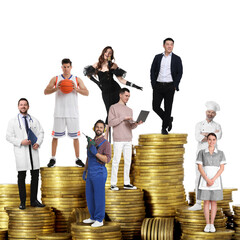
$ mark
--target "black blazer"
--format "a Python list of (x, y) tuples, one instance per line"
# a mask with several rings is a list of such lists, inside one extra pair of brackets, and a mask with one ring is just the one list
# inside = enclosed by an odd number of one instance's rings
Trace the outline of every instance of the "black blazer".
[[(171, 73), (174, 84), (175, 87), (178, 92), (179, 90), (179, 88), (178, 88), (181, 78), (182, 78), (183, 70), (181, 58), (173, 53), (172, 52), (171, 67)], [(156, 55), (152, 63), (150, 73), (152, 89), (155, 85), (156, 84), (160, 69), (160, 66), (163, 55), (163, 53)]]

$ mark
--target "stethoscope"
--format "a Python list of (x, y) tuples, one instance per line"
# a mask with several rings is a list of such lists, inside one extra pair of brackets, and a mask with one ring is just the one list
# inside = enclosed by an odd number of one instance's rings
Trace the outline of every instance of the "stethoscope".
[[(19, 128), (22, 129), (20, 118), (20, 114), (19, 112), (18, 117)], [(31, 115), (27, 114), (27, 115), (29, 118), (29, 123), (34, 121), (32, 120)], [(30, 127), (30, 126), (29, 125), (29, 127)]]

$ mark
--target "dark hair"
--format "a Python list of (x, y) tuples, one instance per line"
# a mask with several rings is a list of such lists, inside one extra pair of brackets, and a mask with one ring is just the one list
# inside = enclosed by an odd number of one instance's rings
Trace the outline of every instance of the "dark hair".
[(167, 38), (163, 41), (163, 45), (165, 45), (166, 41), (172, 41), (174, 44), (174, 40), (171, 38)]
[(95, 132), (95, 128), (98, 123), (100, 123), (104, 125), (104, 130), (105, 128), (105, 122), (102, 120), (98, 120), (94, 125), (94, 130)]
[(209, 133), (207, 136), (207, 140), (209, 137), (210, 136), (214, 136), (217, 140), (217, 137), (215, 133)]
[(71, 67), (72, 65), (72, 63), (70, 59), (66, 58), (65, 57), (62, 61), (62, 66), (64, 64), (68, 64), (69, 63)]
[(119, 94), (121, 94), (125, 93), (126, 90), (129, 94), (130, 92), (131, 91), (127, 88), (122, 88), (119, 90)]
[(98, 60), (97, 66), (97, 70), (101, 69), (103, 61), (104, 62), (105, 61), (104, 56), (105, 52), (109, 49), (113, 50), (112, 51), (111, 61), (114, 60), (114, 51), (111, 46), (108, 46), (103, 49), (101, 54)]
[(20, 98), (18, 102), (18, 106), (21, 100), (22, 101), (26, 101), (28, 106), (29, 106), (29, 103), (27, 99), (25, 98)]

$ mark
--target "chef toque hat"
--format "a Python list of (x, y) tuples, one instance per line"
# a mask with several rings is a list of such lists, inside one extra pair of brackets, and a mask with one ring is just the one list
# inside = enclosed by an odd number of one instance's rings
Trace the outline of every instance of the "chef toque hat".
[(216, 102), (212, 101), (207, 101), (205, 105), (207, 108), (207, 110), (210, 110), (215, 111), (215, 112), (220, 110), (220, 107)]

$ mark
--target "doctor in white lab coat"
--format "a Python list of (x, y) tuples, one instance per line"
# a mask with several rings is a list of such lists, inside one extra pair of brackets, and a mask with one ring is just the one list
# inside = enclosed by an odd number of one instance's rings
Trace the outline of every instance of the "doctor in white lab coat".
[[(26, 189), (25, 185), (26, 171), (30, 169), (31, 175), (31, 206), (36, 207), (45, 207), (37, 199), (38, 184), (40, 163), (39, 162), (39, 158), (38, 149), (42, 143), (44, 136), (44, 132), (38, 120), (32, 116), (28, 115), (29, 104), (27, 99), (21, 98), (18, 103), (19, 114), (9, 121), (6, 137), (7, 141), (8, 141), (14, 145), (14, 150), (16, 163), (16, 167), (18, 172), (18, 180), (19, 194), (21, 203), (19, 207), (21, 209), (25, 209), (26, 195)], [(37, 138), (36, 143), (32, 144), (30, 139), (28, 141), (28, 133), (30, 128), (33, 133)]]
[[(220, 124), (219, 124), (214, 121), (213, 120), (216, 115), (216, 112), (220, 110), (220, 106), (215, 102), (213, 101), (209, 101), (204, 105), (207, 107), (206, 114), (206, 119), (196, 124), (195, 131), (195, 137), (198, 143), (197, 150), (197, 156), (199, 152), (199, 151), (208, 148), (207, 135), (210, 133), (214, 133), (217, 137), (218, 141), (222, 136), (222, 130)], [(196, 175), (195, 186), (196, 200), (196, 204), (188, 209), (191, 210), (200, 210), (202, 209), (201, 204), (201, 200), (197, 200), (197, 189), (200, 177), (200, 173), (196, 164)], [(215, 147), (217, 148), (217, 144)]]

